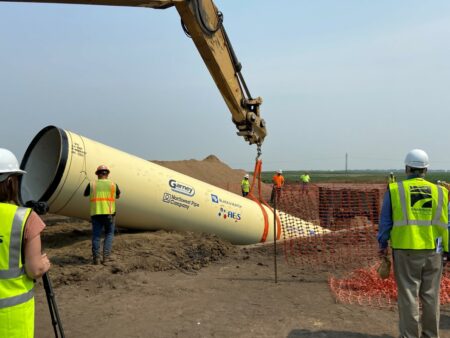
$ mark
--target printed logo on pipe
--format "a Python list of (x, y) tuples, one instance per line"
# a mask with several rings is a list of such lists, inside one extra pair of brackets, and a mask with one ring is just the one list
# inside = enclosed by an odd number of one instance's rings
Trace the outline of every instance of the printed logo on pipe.
[(187, 210), (191, 207), (197, 208), (201, 205), (200, 204), (196, 202), (191, 200), (187, 200), (174, 194), (166, 192), (163, 195), (162, 201), (171, 205), (178, 207), (183, 208)]
[(231, 206), (231, 207), (242, 208), (242, 207), (243, 206), (238, 203), (231, 201), (226, 200), (221, 198), (217, 195), (213, 194), (211, 194), (211, 202), (214, 203), (218, 204), (219, 203), (225, 204)]
[(228, 212), (225, 208), (221, 207), (218, 213), (218, 216), (224, 219), (230, 219), (235, 221), (236, 222), (240, 221), (241, 219), (241, 214), (234, 211), (228, 210)]
[(195, 195), (195, 189), (192, 187), (188, 185), (181, 182), (178, 182), (174, 179), (170, 179), (168, 182), (169, 185), (172, 191), (186, 195), (191, 197)]

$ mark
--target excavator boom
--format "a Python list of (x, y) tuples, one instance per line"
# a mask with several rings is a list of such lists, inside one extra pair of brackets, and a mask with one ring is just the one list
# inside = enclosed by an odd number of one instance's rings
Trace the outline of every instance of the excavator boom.
[[(223, 16), (212, 0), (97, 0), (29, 1), (11, 1), (14, 2), (41, 3), (76, 4), (122, 6), (145, 7), (160, 9), (164, 9), (174, 6), (179, 13), (185, 33), (191, 37), (224, 99), (232, 115), (232, 120), (238, 130), (237, 134), (243, 137), (250, 144), (261, 146), (267, 133), (265, 122), (260, 116), (259, 108), (262, 102), (260, 97), (252, 98), (241, 72), (241, 66), (234, 52), (222, 22)], [(0, 2), (12, 2), (10, 1), (0, 0)]]

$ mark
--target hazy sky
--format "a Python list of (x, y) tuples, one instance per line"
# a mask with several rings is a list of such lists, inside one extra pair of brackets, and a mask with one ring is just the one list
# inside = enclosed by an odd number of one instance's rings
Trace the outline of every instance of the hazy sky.
[[(224, 15), (224, 25), (243, 68), (243, 73), (252, 95), (263, 97), (261, 113), (267, 124), (269, 134), (263, 146), (263, 169), (344, 169), (346, 152), (349, 156), (349, 169), (366, 169), (402, 168), (405, 153), (415, 147), (428, 151), (433, 169), (450, 169), (449, 139), (450, 119), (450, 1), (396, 0), (316, 0), (312, 1), (214, 0)], [(0, 147), (10, 148), (21, 159), (32, 138), (46, 125), (55, 125), (146, 159), (165, 160), (201, 159), (213, 153), (233, 168), (252, 169), (257, 149), (237, 136), (231, 115), (193, 43), (182, 31), (176, 9), (159, 10), (140, 8), (64, 5), (0, 3)]]

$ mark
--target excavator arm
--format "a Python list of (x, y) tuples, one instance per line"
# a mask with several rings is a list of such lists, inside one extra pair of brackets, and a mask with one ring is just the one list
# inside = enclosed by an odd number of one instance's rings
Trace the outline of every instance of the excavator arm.
[(263, 100), (259, 97), (252, 97), (241, 73), (241, 65), (234, 52), (222, 22), (224, 17), (211, 0), (93, 0), (33, 1), (14, 0), (12, 2), (77, 4), (147, 7), (158, 9), (164, 9), (174, 6), (180, 15), (183, 28), (186, 34), (191, 37), (223, 97), (232, 115), (232, 120), (238, 130), (237, 134), (243, 137), (250, 144), (261, 146), (267, 133), (265, 122), (260, 116), (260, 106)]

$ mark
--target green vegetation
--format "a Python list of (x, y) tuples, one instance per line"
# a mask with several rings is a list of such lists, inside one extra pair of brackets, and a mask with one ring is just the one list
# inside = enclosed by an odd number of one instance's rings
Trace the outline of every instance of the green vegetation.
[[(387, 178), (390, 172), (391, 171), (371, 170), (352, 170), (347, 172), (343, 171), (308, 171), (311, 177), (311, 183), (325, 183), (329, 182), (338, 183), (387, 183)], [(435, 183), (439, 180), (443, 181), (450, 182), (450, 171), (431, 171), (426, 176), (427, 180)], [(306, 171), (284, 171), (283, 174), (287, 182), (299, 182), (300, 175)], [(275, 172), (273, 171), (262, 172), (262, 181), (269, 184)], [(399, 180), (404, 180), (406, 177), (403, 171), (393, 171), (398, 181)]]

